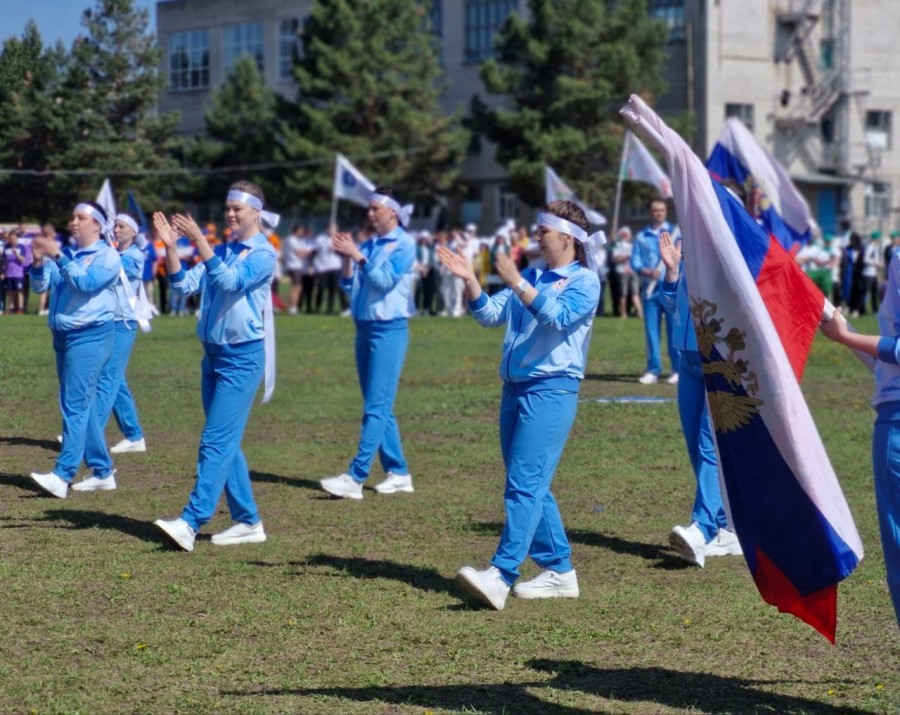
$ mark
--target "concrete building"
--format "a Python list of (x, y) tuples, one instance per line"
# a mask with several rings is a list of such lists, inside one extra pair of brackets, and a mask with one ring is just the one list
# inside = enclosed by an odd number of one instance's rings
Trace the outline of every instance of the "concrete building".
[[(244, 52), (254, 56), (270, 87), (287, 96), (297, 90), (289, 73), (294, 53), (300, 51), (298, 32), (312, 5), (312, 0), (257, 0), (249, 5), (239, 0), (161, 0), (157, 5), (157, 35), (163, 51), (163, 71), (167, 85), (160, 102), (162, 111), (179, 110), (182, 117), (181, 131), (190, 135), (204, 131), (203, 107), (210, 101), (213, 91), (222, 84), (234, 59)], [(479, 63), (492, 55), (494, 36), (511, 12), (524, 12), (527, 0), (433, 0), (432, 25), (441, 42), (441, 61), (445, 69), (448, 87), (442, 99), (443, 108), (449, 113), (468, 108), (472, 95), (479, 91), (486, 100), (478, 74)], [(451, 213), (460, 223), (475, 222), (485, 230), (491, 230), (508, 218), (528, 220), (515, 195), (504, 189), (505, 171), (494, 161), (492, 148), (474, 143), (461, 170), (469, 191), (462, 201), (451, 207)]]
[[(656, 104), (663, 116), (692, 112), (697, 124), (692, 143), (700, 157), (707, 156), (728, 116), (737, 115), (787, 168), (806, 196), (823, 230), (834, 231), (841, 217), (851, 218), (858, 231), (897, 228), (900, 184), (900, 153), (893, 143), (893, 116), (900, 111), (900, 54), (892, 52), (893, 33), (900, 27), (900, 2), (874, 0), (647, 0), (650, 12), (669, 25), (668, 91)], [(270, 87), (287, 95), (297, 89), (290, 77), (291, 58), (300, 50), (297, 34), (313, 0), (257, 0), (249, 5), (238, 0), (162, 0), (157, 4), (158, 38), (164, 51), (163, 70), (167, 81), (160, 108), (181, 111), (183, 133), (203, 132), (203, 108), (237, 56), (247, 52), (255, 57)], [(487, 99), (478, 75), (479, 63), (493, 54), (493, 38), (511, 12), (527, 13), (527, 0), (433, 0), (432, 25), (441, 42), (441, 57), (448, 85), (442, 101), (446, 111), (466, 110), (475, 92)], [(491, 145), (473, 143), (461, 172), (469, 192), (450, 212), (458, 221), (478, 223), (483, 230), (491, 230), (508, 218), (526, 222), (531, 214), (504, 185), (505, 171), (494, 160)], [(624, 220), (639, 220), (623, 206)]]
[(663, 115), (689, 111), (696, 117), (695, 151), (704, 157), (709, 154), (728, 116), (738, 116), (786, 168), (808, 201), (823, 230), (835, 233), (842, 218), (849, 218), (858, 232), (898, 229), (900, 154), (893, 142), (893, 118), (900, 110), (900, 87), (894, 79), (900, 74), (900, 56), (892, 51), (893, 35), (900, 27), (900, 3), (871, 0), (650, 0), (651, 11), (669, 23), (668, 91), (656, 105)]

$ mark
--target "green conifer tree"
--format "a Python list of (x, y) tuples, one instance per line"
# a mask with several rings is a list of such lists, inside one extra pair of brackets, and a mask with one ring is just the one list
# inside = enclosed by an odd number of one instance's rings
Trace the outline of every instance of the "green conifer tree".
[(393, 185), (405, 197), (422, 200), (450, 191), (456, 179), (468, 139), (458, 116), (441, 109), (442, 72), (429, 26), (429, 3), (415, 0), (316, 0), (302, 34), (303, 50), (293, 69), (299, 88), (297, 100), (284, 106), (284, 144), (278, 149), (282, 159), (309, 163), (285, 172), (285, 184), (303, 209), (325, 212), (330, 202), (335, 152), (343, 153), (376, 183)]
[(611, 204), (624, 129), (617, 111), (632, 92), (650, 97), (662, 88), (661, 72), (666, 32), (662, 24), (648, 16), (646, 0), (530, 0), (528, 19), (512, 13), (497, 41), (497, 57), (484, 63), (480, 73), (488, 93), (504, 97), (493, 108), (477, 97), (473, 100), (471, 126), (497, 145), (497, 160), (509, 170), (509, 187), (530, 205), (539, 206), (544, 202), (544, 166), (550, 164), (586, 202), (597, 207)]

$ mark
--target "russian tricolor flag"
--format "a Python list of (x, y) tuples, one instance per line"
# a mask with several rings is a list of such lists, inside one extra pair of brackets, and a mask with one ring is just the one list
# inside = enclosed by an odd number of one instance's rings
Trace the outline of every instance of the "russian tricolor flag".
[(683, 238), (685, 268), (698, 344), (703, 360), (708, 402), (715, 432), (723, 497), (756, 585), (766, 602), (805, 621), (835, 642), (837, 584), (855, 569), (864, 552), (848, 507), (798, 384), (826, 301), (782, 247), (750, 217), (737, 200), (714, 181), (684, 141), (635, 95), (622, 111), (634, 130), (661, 151), (667, 160)]
[(728, 119), (707, 161), (707, 169), (712, 176), (720, 181), (729, 178), (744, 186), (751, 198), (753, 214), (770, 234), (774, 235), (783, 247), (792, 253), (809, 241), (813, 224), (808, 205), (784, 169), (754, 137), (739, 119), (733, 117)]

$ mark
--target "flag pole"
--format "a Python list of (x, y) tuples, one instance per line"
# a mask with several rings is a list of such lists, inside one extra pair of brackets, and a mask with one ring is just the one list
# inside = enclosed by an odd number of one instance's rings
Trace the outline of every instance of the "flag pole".
[(611, 240), (616, 240), (619, 218), (621, 195), (623, 179), (622, 178), (624, 170), (628, 141), (628, 133), (626, 132), (624, 140), (618, 174), (611, 235)]
[(336, 227), (337, 207), (337, 197), (334, 193), (332, 200), (329, 227), (334, 226)]

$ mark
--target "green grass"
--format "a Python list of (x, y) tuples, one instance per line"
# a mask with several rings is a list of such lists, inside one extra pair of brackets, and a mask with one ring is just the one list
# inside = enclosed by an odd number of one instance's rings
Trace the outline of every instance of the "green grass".
[[(0, 594), (0, 712), (45, 713), (181, 712), (276, 713), (525, 713), (559, 715), (590, 713), (897, 713), (900, 708), (900, 638), (888, 595), (874, 507), (870, 456), (872, 379), (848, 352), (818, 338), (803, 384), (867, 550), (862, 566), (840, 587), (838, 645), (832, 646), (812, 629), (762, 603), (741, 559), (713, 559), (704, 570), (684, 567), (666, 546), (668, 530), (688, 519), (694, 488), (674, 404), (582, 404), (554, 485), (573, 546), (582, 594), (578, 600), (510, 601), (502, 613), (477, 609), (452, 580), (461, 564), (486, 565), (501, 529), (503, 478), (496, 423), (500, 387), (496, 371), (503, 331), (484, 331), (471, 320), (417, 319), (396, 408), (417, 493), (380, 498), (368, 489), (364, 502), (327, 500), (316, 479), (342, 472), (355, 449), (360, 411), (349, 320), (320, 317), (278, 318), (278, 386), (272, 403), (254, 408), (244, 442), (269, 540), (263, 545), (216, 549), (203, 537), (191, 555), (164, 546), (150, 523), (178, 514), (191, 488), (201, 419), (198, 345), (190, 318), (161, 318), (136, 345), (129, 374), (151, 451), (118, 459), (120, 488), (112, 493), (74, 494), (64, 501), (39, 497), (25, 475), (52, 467), (59, 421), (50, 334), (37, 317), (0, 317)], [(582, 397), (647, 394), (675, 396), (669, 385), (642, 388), (633, 381), (643, 367), (642, 327), (636, 320), (598, 320)], [(223, 504), (207, 532), (229, 525)], [(872, 319), (859, 321), (862, 330), (874, 330)]]

